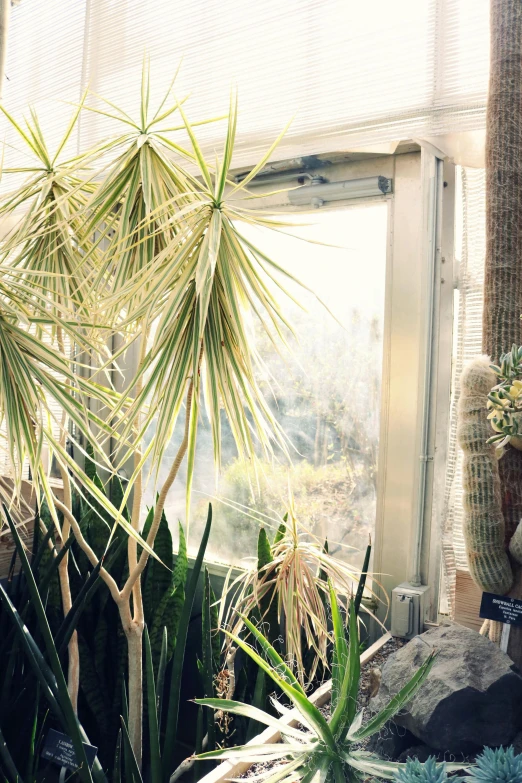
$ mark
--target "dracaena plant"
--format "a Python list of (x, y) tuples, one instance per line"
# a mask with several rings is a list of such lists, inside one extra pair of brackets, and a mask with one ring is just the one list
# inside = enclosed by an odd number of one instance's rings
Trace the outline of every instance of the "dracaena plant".
[[(70, 455), (71, 442), (80, 448), (80, 438), (90, 439), (93, 427), (98, 432), (97, 459), (109, 466), (109, 462), (101, 447), (103, 440), (111, 435), (112, 429), (104, 419), (95, 413), (95, 407), (109, 409), (115, 407), (118, 397), (110, 385), (96, 382), (87, 373), (91, 360), (104, 359), (104, 334), (100, 337), (93, 328), (92, 313), (84, 307), (89, 281), (97, 267), (98, 259), (95, 245), (81, 234), (82, 212), (93, 190), (93, 185), (81, 178), (78, 168), (86, 164), (86, 158), (63, 160), (65, 150), (78, 120), (81, 105), (74, 113), (56, 150), (52, 154), (48, 149), (34, 109), (23, 127), (1, 106), (2, 112), (18, 133), (33, 159), (22, 169), (4, 169), (4, 174), (22, 175), (24, 182), (0, 201), (0, 219), (12, 225), (3, 238), (0, 253), (3, 280), (0, 284), (0, 447), (4, 453), (9, 483), (2, 482), (3, 498), (15, 514), (23, 505), (22, 480), (28, 467), (37, 501), (46, 500), (55, 524), (59, 549), (65, 544), (71, 527), (72, 491), (72, 482), (82, 487), (133, 535), (137, 535)], [(69, 691), (75, 709), (79, 683), (79, 658), (76, 634), (69, 643)], [(68, 576), (68, 555), (66, 551), (59, 568), (64, 613), (71, 609), (71, 594)], [(54, 460), (61, 475), (64, 492), (59, 499), (49, 479), (48, 468)], [(66, 518), (59, 517), (57, 511), (62, 511)]]
[[(282, 520), (270, 519), (277, 526), (274, 540), (271, 544), (265, 529), (261, 528), (258, 543), (258, 559), (255, 565), (242, 571), (232, 581), (230, 568), (220, 602), (220, 624), (237, 637), (244, 629), (243, 616), (251, 617), (255, 614), (272, 644), (280, 636), (280, 627), (284, 625), (284, 639), (279, 646), (287, 662), (291, 664), (302, 686), (311, 684), (321, 665), (328, 670), (328, 646), (330, 638), (328, 615), (328, 580), (335, 582), (341, 594), (348, 596), (356, 589), (355, 607), (358, 614), (364, 592), (371, 554), (371, 541), (367, 548), (361, 571), (331, 556), (328, 551), (328, 542), (323, 542), (299, 521), (292, 498), (289, 511)], [(266, 518), (253, 516), (260, 522), (267, 522)]]
[[(297, 720), (291, 723), (286, 716), (289, 709), (280, 707), (274, 700), (274, 705), (284, 717), (278, 718), (250, 705), (231, 700), (213, 699), (197, 699), (198, 704), (243, 716), (279, 730), (282, 740), (276, 744), (249, 744), (234, 748), (221, 749), (199, 755), (198, 759), (221, 759), (280, 762), (275, 766), (261, 772), (255, 779), (268, 783), (302, 780), (308, 783), (314, 779), (339, 783), (365, 775), (389, 779), (405, 765), (384, 760), (361, 749), (361, 743), (376, 733), (413, 698), (426, 679), (435, 660), (435, 653), (431, 653), (411, 679), (380, 712), (363, 724), (364, 710), (358, 710), (358, 698), (361, 666), (357, 615), (354, 600), (350, 600), (348, 640), (333, 586), (329, 590), (334, 636), (331, 694), (331, 714), (328, 719), (309, 699), (293, 672), (257, 628), (244, 616), (243, 621), (253, 635), (261, 650), (261, 654), (239, 637), (232, 636), (234, 643), (243, 649), (276, 684), (296, 708)], [(452, 769), (460, 769), (460, 765), (447, 765)]]
[[(156, 111), (151, 109), (148, 63), (144, 63), (140, 110), (136, 119), (110, 102), (88, 108), (119, 124), (123, 131), (77, 161), (61, 167), (47, 153), (36, 118), (27, 133), (14, 123), (42, 162), (36, 175), (6, 202), (5, 213), (12, 212), (16, 203), (27, 199), (36, 205), (10, 245), (9, 256), (26, 277), (34, 299), (43, 267), (51, 320), (69, 323), (70, 317), (58, 318), (59, 307), (72, 311), (80, 326), (71, 337), (75, 361), (90, 341), (92, 363), (101, 378), (107, 367), (101, 348), (113, 329), (120, 347), (111, 358), (116, 367), (131, 345), (137, 344), (138, 363), (119, 398), (92, 382), (92, 397), (101, 396), (112, 426), (92, 419), (89, 391), (73, 369), (72, 378), (82, 394), (70, 394), (77, 407), (65, 410), (62, 432), (81, 414), (88, 424), (86, 436), (96, 440), (103, 460), (102, 446), (110, 435), (114, 441), (113, 470), (131, 461), (133, 471), (119, 510), (109, 508), (117, 521), (128, 529), (128, 578), (119, 585), (102, 566), (99, 572), (118, 607), (129, 650), (129, 734), (138, 766), (141, 762), (143, 639), (144, 624), (141, 577), (153, 548), (168, 492), (187, 456), (187, 505), (189, 509), (198, 422), (204, 405), (211, 423), (216, 469), (221, 461), (221, 415), (227, 416), (240, 455), (255, 460), (257, 446), (264, 455), (271, 455), (275, 444), (287, 453), (287, 442), (256, 380), (256, 366), (259, 361), (251, 337), (250, 322), (252, 315), (259, 320), (274, 343), (283, 343), (289, 326), (276, 294), (285, 294), (284, 277), (294, 279), (249, 242), (241, 233), (240, 222), (275, 227), (279, 224), (241, 204), (249, 183), (274, 150), (275, 143), (239, 186), (229, 176), (236, 135), (237, 105), (232, 99), (222, 155), (214, 164), (206, 161), (180, 100), (172, 99), (172, 84)], [(140, 540), (146, 461), (150, 461), (154, 480), (184, 405), (184, 431), (181, 444), (158, 495), (146, 542)], [(94, 566), (98, 559), (82, 536), (69, 501), (53, 500), (78, 539), (79, 545)], [(56, 447), (65, 471), (76, 470), (63, 441)], [(172, 140), (172, 133), (181, 129), (189, 136), (189, 150)], [(131, 522), (126, 524), (121, 513), (132, 491)], [(87, 484), (88, 490), (107, 508), (101, 489)], [(178, 125), (170, 119), (178, 113)]]

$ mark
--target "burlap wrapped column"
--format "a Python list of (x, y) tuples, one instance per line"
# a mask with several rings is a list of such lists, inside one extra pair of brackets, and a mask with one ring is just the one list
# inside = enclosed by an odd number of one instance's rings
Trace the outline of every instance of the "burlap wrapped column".
[[(522, 345), (522, 59), (522, 0), (491, 0), (491, 68), (487, 114), (486, 165), (486, 256), (483, 331), (483, 349), (496, 363), (501, 353), (508, 351), (513, 343)], [(510, 447), (500, 461), (501, 496), (507, 544), (522, 517), (522, 453)], [(522, 629), (512, 628), (508, 651), (514, 661), (522, 668)], [(522, 598), (522, 569), (515, 566), (515, 586), (510, 593)]]

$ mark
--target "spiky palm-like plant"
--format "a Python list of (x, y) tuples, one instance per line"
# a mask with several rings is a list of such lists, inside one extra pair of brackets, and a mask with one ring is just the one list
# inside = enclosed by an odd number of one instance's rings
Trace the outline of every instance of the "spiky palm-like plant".
[[(240, 455), (255, 459), (256, 443), (265, 455), (271, 455), (275, 442), (286, 452), (286, 439), (259, 387), (255, 371), (259, 360), (252, 343), (248, 319), (258, 317), (274, 343), (284, 343), (284, 331), (289, 327), (275, 292), (285, 293), (283, 279), (291, 277), (242, 236), (239, 225), (243, 222), (275, 227), (279, 223), (246, 208), (238, 200), (273, 151), (275, 144), (239, 186), (229, 176), (236, 134), (237, 104), (232, 100), (222, 158), (213, 165), (205, 159), (180, 101), (170, 99), (171, 88), (155, 112), (151, 112), (148, 64), (144, 64), (140, 112), (137, 120), (111, 103), (95, 109), (121, 125), (123, 132), (70, 166), (60, 166), (47, 155), (36, 118), (27, 132), (14, 123), (42, 162), (37, 173), (5, 203), (5, 214), (12, 214), (15, 204), (25, 200), (35, 205), (10, 242), (9, 258), (24, 275), (33, 299), (43, 270), (46, 288), (45, 318), (66, 328), (71, 321), (82, 324), (71, 337), (72, 344), (91, 349), (94, 366), (104, 368), (103, 343), (113, 328), (123, 344), (112, 358), (117, 362), (132, 342), (138, 342), (138, 365), (120, 398), (88, 381), (109, 412), (112, 428), (90, 411), (88, 390), (73, 369), (70, 383), (80, 390), (65, 417), (67, 424), (82, 416), (88, 424), (81, 429), (92, 439), (91, 427), (100, 426), (99, 442), (111, 435), (116, 443), (115, 468), (132, 458), (133, 470), (121, 508), (133, 490), (131, 521), (128, 526), (128, 579), (120, 586), (102, 566), (100, 573), (118, 606), (129, 647), (129, 734), (139, 765), (141, 754), (142, 714), (142, 640), (144, 624), (141, 578), (157, 533), (168, 492), (186, 455), (188, 459), (187, 509), (189, 505), (199, 416), (204, 402), (211, 423), (216, 467), (220, 464), (222, 411), (227, 416)], [(184, 436), (158, 497), (146, 542), (138, 551), (144, 465), (149, 458), (156, 472), (184, 405), (185, 409)], [(68, 503), (53, 499), (93, 565), (97, 560), (84, 539)], [(63, 442), (55, 447), (64, 469), (76, 470)], [(172, 141), (171, 132), (181, 128), (188, 134), (191, 150)], [(142, 445), (154, 422), (155, 431), (147, 446)], [(181, 119), (176, 127), (169, 118), (177, 111)], [(91, 488), (95, 497), (105, 504), (98, 487)], [(67, 308), (74, 315), (58, 316), (58, 311)], [(32, 463), (39, 463), (36, 446)]]
[[(81, 221), (79, 215), (94, 188), (78, 176), (79, 159), (62, 162), (61, 158), (77, 122), (81, 105), (74, 113), (55, 153), (49, 152), (34, 109), (24, 128), (1, 106), (4, 114), (29, 149), (34, 162), (15, 173), (26, 175), (23, 184), (0, 202), (0, 217), (14, 224), (3, 239), (0, 254), (2, 281), (0, 288), (0, 421), (2, 425), (2, 445), (12, 483), (12, 497), (3, 499), (20, 504), (22, 477), (27, 466), (39, 501), (41, 492), (49, 505), (57, 530), (59, 547), (67, 540), (71, 524), (68, 517), (60, 524), (56, 511), (57, 502), (72, 511), (71, 471), (74, 477), (118, 516), (100, 491), (70, 458), (67, 447), (74, 428), (77, 435), (90, 438), (92, 427), (96, 428), (101, 437), (110, 435), (112, 429), (93, 410), (93, 402), (109, 410), (116, 405), (116, 396), (111, 389), (87, 379), (85, 371), (91, 355), (103, 355), (103, 344), (86, 321), (87, 313), (83, 306), (87, 291), (86, 284), (96, 267), (96, 248), (89, 242), (79, 251)], [(79, 655), (75, 633), (69, 644), (69, 691), (75, 709), (79, 684)], [(68, 574), (68, 555), (66, 551), (59, 569), (64, 614), (70, 611), (72, 603)], [(55, 460), (62, 478), (63, 498), (58, 502), (42, 458), (45, 449), (49, 466)], [(106, 457), (98, 447), (96, 456), (103, 461)]]
[[(434, 662), (435, 654), (430, 655), (411, 679), (391, 700), (385, 708), (363, 725), (363, 710), (357, 710), (360, 674), (360, 655), (357, 617), (353, 598), (350, 603), (349, 616), (349, 637), (347, 641), (343, 622), (333, 587), (330, 585), (330, 601), (334, 631), (334, 656), (332, 668), (332, 714), (327, 720), (318, 708), (311, 703), (292, 671), (265, 638), (245, 616), (243, 620), (261, 648), (263, 656), (240, 638), (231, 635), (235, 644), (242, 648), (277, 685), (290, 700), (299, 713), (301, 729), (250, 705), (231, 700), (213, 699), (197, 699), (196, 703), (246, 717), (280, 730), (282, 741), (276, 744), (259, 745), (251, 744), (199, 754), (198, 759), (247, 759), (251, 761), (279, 761), (279, 765), (261, 772), (256, 778), (266, 783), (301, 781), (309, 783), (313, 780), (343, 782), (361, 775), (391, 779), (404, 765), (384, 760), (359, 748), (361, 743), (376, 732), (411, 700), (425, 681)], [(460, 769), (463, 765), (451, 764), (448, 769)]]

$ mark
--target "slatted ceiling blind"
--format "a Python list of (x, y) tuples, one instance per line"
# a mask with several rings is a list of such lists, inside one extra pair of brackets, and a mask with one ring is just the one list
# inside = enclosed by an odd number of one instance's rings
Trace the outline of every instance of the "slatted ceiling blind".
[[(28, 112), (28, 105), (34, 105), (39, 115), (50, 150), (54, 149), (65, 129), (72, 110), (64, 101), (79, 102), (85, 16), (85, 0), (30, 0), (12, 8), (9, 32), (6, 77), (3, 92), (3, 102), (9, 112), (19, 119)], [(1, 120), (0, 139), (8, 144), (15, 144), (17, 151), (6, 149), (4, 166), (29, 165), (30, 153), (4, 119)]]
[[(231, 86), (238, 86), (240, 111), (236, 167), (256, 162), (295, 113), (295, 118), (277, 154), (279, 159), (324, 152), (341, 151), (376, 143), (484, 127), (488, 58), (488, 0), (373, 0), (367, 4), (354, 0), (268, 0), (262, 3), (240, 0), (195, 0), (185, 3), (160, 0), (26, 0), (12, 10), (4, 104), (18, 116), (30, 100), (37, 106), (51, 143), (58, 139), (71, 108), (58, 101), (78, 101), (82, 84), (135, 112), (144, 51), (152, 57), (153, 101), (162, 95), (182, 58), (183, 62), (175, 92), (178, 96), (191, 95), (186, 107), (193, 121), (222, 114), (227, 111)], [(86, 148), (117, 129), (105, 118), (92, 114), (82, 117), (80, 144)], [(221, 146), (224, 132), (223, 123), (200, 127), (198, 133), (208, 153)], [(22, 160), (19, 153), (7, 150), (6, 165)], [(0, 134), (9, 142), (13, 137), (2, 119)]]
[(461, 239), (459, 272), (458, 301), (456, 308), (454, 367), (453, 372), (449, 446), (446, 473), (442, 539), (443, 549), (443, 567), (450, 608), (454, 609), (456, 569), (467, 569), (467, 561), (462, 530), (463, 511), (462, 502), (462, 452), (458, 446), (456, 436), (460, 374), (464, 365), (472, 358), (482, 353), (482, 320), (485, 250), (485, 170), (458, 167), (458, 171), (461, 199), (458, 221), (458, 227)]

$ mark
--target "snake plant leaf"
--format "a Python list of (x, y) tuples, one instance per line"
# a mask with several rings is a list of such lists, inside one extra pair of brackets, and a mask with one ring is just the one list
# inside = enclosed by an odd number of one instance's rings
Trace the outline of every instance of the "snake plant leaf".
[(147, 628), (145, 626), (144, 635), (145, 657), (145, 664), (147, 691), (148, 709), (149, 741), (150, 763), (150, 779), (151, 783), (162, 783), (161, 768), (161, 760), (157, 706), (157, 695), (152, 656), (151, 646)]
[(41, 686), (43, 694), (49, 703), (54, 713), (59, 720), (63, 720), (63, 715), (58, 702), (59, 697), (57, 691), (56, 681), (53, 674), (41, 653), (32, 636), (20, 617), (1, 583), (0, 584), (0, 596), (13, 620), (18, 636), (21, 641), (29, 661)]
[[(161, 562), (153, 561), (148, 561), (143, 588), (143, 599), (146, 622), (152, 627), (154, 614), (165, 594), (171, 592), (173, 561), (173, 550), (172, 537), (165, 513), (163, 513), (159, 525), (153, 548)], [(149, 512), (142, 535), (146, 539), (148, 533), (147, 524), (150, 528), (151, 515), (154, 511), (153, 507)]]
[(150, 640), (155, 672), (158, 668), (164, 641), (164, 632), (167, 631), (166, 663), (170, 662), (174, 653), (180, 620), (185, 600), (185, 584), (180, 584), (174, 589), (169, 586), (155, 610), (150, 635)]
[(165, 626), (163, 630), (161, 650), (157, 676), (157, 708), (158, 724), (161, 725), (163, 700), (165, 675), (168, 659), (168, 632)]
[(99, 725), (102, 736), (109, 733), (109, 723), (110, 707), (107, 697), (107, 691), (102, 687), (102, 683), (98, 672), (96, 668), (95, 657), (86, 640), (79, 634), (78, 640), (81, 674), (80, 686), (89, 708), (97, 724)]
[(143, 783), (143, 779), (130, 740), (125, 720), (121, 718), (123, 744), (125, 749), (125, 776), (129, 783)]
[(173, 658), (169, 691), (169, 698), (164, 741), (162, 752), (163, 783), (168, 783), (174, 764), (174, 747), (179, 715), (180, 693), (182, 672), (188, 628), (192, 612), (193, 604), (202, 565), (212, 525), (212, 505), (209, 504), (207, 519), (196, 558), (186, 588), (186, 595), (179, 623), (175, 649)]
[(178, 554), (177, 552), (175, 563), (172, 574), (172, 586), (176, 588), (180, 585), (184, 585), (186, 581), (187, 575), (188, 565), (187, 546), (185, 534), (180, 521), (178, 524), (179, 535)]
[[(207, 567), (204, 571), (203, 599), (202, 612), (202, 651), (203, 655), (201, 665), (201, 670), (205, 698), (212, 698), (214, 691), (214, 672), (215, 664), (213, 652), (212, 636), (213, 630), (211, 616), (211, 592), (210, 577)], [(207, 724), (208, 750), (211, 751), (215, 749), (216, 745), (216, 735), (214, 717), (213, 713), (209, 712), (207, 716)]]
[(80, 779), (86, 783), (92, 783), (92, 777), (85, 753), (83, 742), (85, 735), (74, 712), (67, 688), (66, 682), (58, 655), (47, 620), (41, 598), (21, 540), (17, 530), (7, 510), (4, 507), (4, 513), (7, 519), (18, 553), (27, 582), (31, 599), (38, 621), (40, 632), (43, 638), (46, 650), (56, 682), (57, 694), (61, 711), (63, 715), (63, 721), (68, 733), (72, 740), (75, 752), (81, 763), (79, 771)]
[(113, 783), (121, 783), (122, 779), (121, 777), (122, 745), (122, 734), (120, 729), (117, 736), (115, 752), (113, 770), (112, 779)]
[(1, 729), (0, 730), (0, 757), (3, 766), (10, 776), (13, 781), (22, 781), (23, 779), (19, 773), (14, 762), (8, 747)]
[(365, 556), (356, 594), (354, 602), (355, 612), (358, 616), (364, 592), (369, 566), (372, 548), (371, 537), (370, 537), (368, 545), (366, 549)]
[[(252, 706), (261, 711), (265, 705), (267, 692), (267, 676), (264, 671), (258, 668), (252, 702)], [(246, 737), (247, 742), (261, 732), (260, 725), (256, 720), (251, 719), (249, 722)]]

